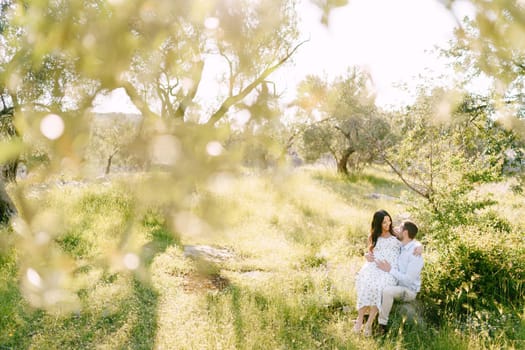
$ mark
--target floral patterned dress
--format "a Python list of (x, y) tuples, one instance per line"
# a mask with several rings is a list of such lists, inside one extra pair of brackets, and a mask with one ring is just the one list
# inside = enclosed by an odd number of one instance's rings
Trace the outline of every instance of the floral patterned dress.
[[(377, 306), (379, 309), (381, 305), (382, 293), (384, 287), (397, 284), (397, 281), (391, 274), (381, 270), (376, 266), (375, 262), (369, 262), (367, 261), (357, 274), (356, 279), (357, 301), (357, 309), (367, 306)], [(393, 268), (397, 266), (398, 258), (400, 253), (401, 243), (396, 237), (392, 236), (388, 238), (379, 237), (373, 251), (376, 260), (386, 260)]]

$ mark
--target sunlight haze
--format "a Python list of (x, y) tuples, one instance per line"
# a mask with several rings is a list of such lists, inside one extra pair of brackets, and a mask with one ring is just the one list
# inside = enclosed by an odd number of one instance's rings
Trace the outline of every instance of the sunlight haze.
[[(310, 1), (303, 0), (300, 5), (302, 21), (301, 30), (303, 37), (311, 39), (295, 56), (295, 65), (288, 68), (287, 77), (291, 73), (298, 81), (307, 74), (317, 74), (331, 78), (344, 72), (347, 67), (357, 65), (365, 68), (370, 72), (378, 94), (377, 104), (384, 106), (401, 104), (410, 100), (410, 95), (396, 88), (395, 84), (406, 83), (409, 88), (414, 87), (418, 75), (426, 72), (435, 76), (445, 71), (445, 63), (437, 57), (437, 53), (432, 52), (436, 46), (445, 46), (453, 37), (453, 32), (456, 22), (453, 16), (436, 0), (352, 0), (347, 6), (333, 10), (327, 27), (320, 23), (321, 14)], [(456, 13), (463, 17), (469, 11), (465, 3), (458, 3)]]
[[(272, 75), (277, 85), (278, 91), (288, 103), (295, 97), (296, 86), (307, 74), (315, 74), (331, 79), (345, 72), (348, 67), (355, 66), (363, 67), (371, 74), (377, 94), (377, 105), (386, 107), (391, 106), (395, 107), (411, 102), (411, 93), (417, 84), (419, 75), (431, 76), (438, 79), (446, 70), (445, 62), (439, 58), (434, 50), (437, 46), (444, 47), (453, 37), (453, 32), (456, 22), (454, 16), (437, 0), (353, 0), (346, 6), (332, 10), (327, 27), (321, 23), (322, 12), (309, 0), (301, 0), (298, 6), (300, 21), (300, 40), (308, 40), (298, 51), (290, 62)], [(116, 112), (139, 113), (121, 88), (112, 92), (111, 97), (101, 97), (96, 100), (94, 111), (101, 113)], [(211, 100), (216, 100), (216, 84), (203, 79), (198, 97)], [(461, 20), (469, 11), (468, 2), (457, 2), (454, 9), (457, 17)], [(207, 69), (217, 70), (217, 76), (222, 73), (224, 66), (207, 63)], [(208, 62), (221, 62), (212, 57)], [(401, 90), (401, 85), (405, 85), (408, 91)]]

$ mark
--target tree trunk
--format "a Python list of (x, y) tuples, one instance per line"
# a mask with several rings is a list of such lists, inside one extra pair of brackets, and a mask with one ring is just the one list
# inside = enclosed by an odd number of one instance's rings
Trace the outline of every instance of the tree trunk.
[(5, 183), (0, 180), (0, 225), (8, 224), (11, 217), (17, 213), (16, 209), (5, 189)]
[(106, 167), (105, 170), (105, 175), (109, 175), (111, 167), (112, 159), (114, 155), (113, 153), (112, 155), (110, 155), (107, 161)]
[[(13, 121), (14, 117), (14, 107), (6, 107), (3, 97), (2, 100), (4, 107), (0, 112), (0, 138), (9, 140), (20, 136), (18, 134)], [(17, 158), (6, 162), (0, 165), (0, 181), (11, 182), (16, 180), (17, 166), (18, 168), (19, 161), (18, 156)]]
[(14, 160), (6, 163), (2, 166), (1, 167), (1, 179), (6, 182), (15, 182), (16, 180), (17, 170), (19, 162), (17, 158)]
[(356, 151), (352, 148), (347, 148), (344, 152), (342, 156), (337, 162), (337, 172), (343, 174), (348, 175), (348, 169), (347, 165), (349, 157)]
[(117, 147), (117, 149), (113, 151), (113, 153), (109, 156), (106, 164), (105, 175), (109, 175), (111, 167), (113, 157), (118, 153), (119, 149)]

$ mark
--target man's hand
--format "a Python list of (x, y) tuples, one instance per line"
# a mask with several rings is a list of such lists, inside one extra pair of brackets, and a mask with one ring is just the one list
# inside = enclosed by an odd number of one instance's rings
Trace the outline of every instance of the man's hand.
[(375, 260), (374, 254), (370, 252), (366, 252), (368, 253), (365, 253), (365, 257), (368, 262), (374, 262)]
[(385, 260), (379, 260), (377, 261), (376, 262), (376, 266), (380, 269), (386, 272), (390, 272), (391, 268), (391, 265)]

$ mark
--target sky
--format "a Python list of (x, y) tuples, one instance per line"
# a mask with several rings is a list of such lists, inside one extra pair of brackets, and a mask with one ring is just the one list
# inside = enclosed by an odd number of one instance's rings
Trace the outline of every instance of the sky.
[[(349, 5), (333, 10), (329, 19), (329, 25), (325, 26), (320, 23), (321, 13), (312, 5), (310, 0), (303, 0), (300, 4), (302, 21), (301, 34), (311, 40), (298, 53), (295, 59), (295, 64), (290, 71), (299, 80), (309, 72), (330, 78), (344, 73), (349, 66), (358, 66), (364, 68), (371, 74), (377, 93), (377, 104), (384, 106), (403, 104), (411, 99), (411, 95), (401, 91), (396, 85), (404, 84), (413, 89), (417, 83), (417, 75), (422, 74), (436, 76), (446, 71), (445, 61), (439, 58), (434, 50), (436, 46), (444, 47), (453, 37), (453, 32), (456, 25), (456, 18), (437, 0), (349, 0)], [(454, 10), (458, 17), (472, 14), (467, 2), (458, 2)]]
[[(376, 103), (380, 106), (400, 106), (410, 102), (413, 95), (398, 88), (400, 84), (406, 85), (411, 91), (416, 87), (418, 74), (437, 76), (446, 70), (444, 61), (437, 58), (437, 54), (433, 51), (436, 46), (444, 46), (452, 39), (456, 21), (452, 14), (437, 0), (349, 0), (349, 5), (331, 11), (328, 26), (321, 24), (321, 11), (313, 5), (311, 0), (301, 0), (299, 4), (300, 26), (301, 40), (310, 39), (299, 50), (294, 57), (292, 62), (279, 70), (273, 77), (285, 99), (294, 99), (296, 85), (308, 74), (315, 74), (331, 79), (342, 74), (351, 66), (358, 66), (368, 70), (373, 80), (377, 95)], [(116, 112), (137, 113), (122, 89), (113, 92), (111, 98), (99, 98), (96, 112)], [(459, 18), (471, 14), (468, 2), (458, 2), (454, 10)]]

